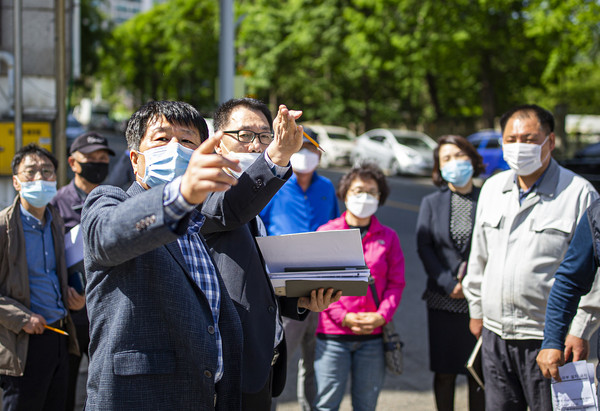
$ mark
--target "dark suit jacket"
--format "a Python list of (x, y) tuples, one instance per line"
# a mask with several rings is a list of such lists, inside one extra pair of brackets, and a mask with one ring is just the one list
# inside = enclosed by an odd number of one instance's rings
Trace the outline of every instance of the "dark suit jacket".
[(85, 262), (87, 278), (87, 303), (90, 320), (90, 362), (88, 374), (86, 410), (212, 410), (216, 393), (218, 410), (238, 410), (241, 403), (240, 367), (242, 344), (241, 326), (237, 313), (220, 277), (221, 301), (219, 328), (222, 336), (224, 357), (224, 376), (218, 384), (214, 385), (214, 376), (217, 366), (217, 350), (212, 313), (206, 297), (191, 277), (176, 238), (187, 231), (188, 218), (182, 219), (174, 232), (164, 224), (163, 185), (146, 191), (135, 182), (127, 192), (113, 186), (100, 186), (89, 194), (83, 210), (82, 225), (85, 241)]
[[(291, 169), (282, 180), (274, 175), (262, 155), (241, 176), (237, 185), (222, 193), (212, 193), (202, 205), (202, 213), (207, 218), (201, 231), (205, 237), (242, 322), (244, 338), (244, 353), (242, 361), (242, 391), (249, 393), (255, 393), (264, 387), (270, 372), (275, 334), (276, 309), (278, 302), (265, 269), (254, 238), (259, 235), (255, 217), (270, 200), (291, 174)], [(274, 369), (272, 394), (276, 396), (280, 394), (285, 384), (286, 374), (286, 359), (285, 344), (280, 344), (281, 355)], [(297, 298), (279, 298), (279, 307), (281, 314), (296, 319), (303, 319), (306, 315), (297, 315)]]
[[(427, 289), (446, 296), (452, 292), (457, 283), (456, 277), (459, 266), (462, 261), (467, 261), (471, 244), (470, 240), (461, 250), (457, 250), (450, 236), (450, 204), (451, 192), (446, 186), (441, 189), (423, 198), (420, 209), (417, 224), (417, 250), (428, 276)], [(473, 192), (476, 203), (481, 189), (474, 187)], [(474, 206), (471, 215), (474, 223), (476, 206)]]

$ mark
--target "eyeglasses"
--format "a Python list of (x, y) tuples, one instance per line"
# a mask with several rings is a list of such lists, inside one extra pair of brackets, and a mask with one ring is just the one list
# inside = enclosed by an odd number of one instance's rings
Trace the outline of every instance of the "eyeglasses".
[(234, 130), (232, 131), (223, 131), (223, 133), (231, 136), (236, 138), (239, 142), (247, 144), (253, 142), (255, 138), (258, 138), (260, 143), (264, 145), (270, 144), (274, 139), (274, 134), (271, 132), (264, 132), (258, 133), (248, 130)]
[(42, 168), (40, 169), (31, 168), (18, 172), (25, 177), (27, 181), (33, 181), (39, 172), (43, 180), (48, 180), (52, 179), (55, 175), (55, 170), (52, 168)]
[(360, 188), (353, 188), (348, 191), (353, 195), (358, 195), (366, 193), (374, 197), (379, 197), (380, 193), (379, 191), (372, 189), (374, 190), (370, 190), (366, 191), (364, 189)]

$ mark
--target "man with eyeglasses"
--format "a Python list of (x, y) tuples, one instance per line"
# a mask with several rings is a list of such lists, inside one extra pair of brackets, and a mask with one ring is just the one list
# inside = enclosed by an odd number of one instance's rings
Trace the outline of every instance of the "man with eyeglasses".
[(0, 385), (3, 390), (3, 410), (39, 410), (44, 409), (63, 410), (66, 404), (68, 376), (68, 353), (79, 355), (75, 329), (68, 310), (78, 310), (84, 306), (85, 299), (67, 284), (67, 274), (64, 252), (63, 221), (57, 210), (48, 204), (56, 193), (56, 173), (57, 161), (50, 152), (31, 143), (18, 151), (12, 160), (13, 186), (18, 193), (13, 204), (0, 212), (0, 375)]
[(311, 297), (294, 298), (276, 297), (256, 245), (254, 237), (266, 234), (264, 227), (257, 215), (291, 175), (290, 158), (300, 147), (302, 140), (302, 129), (295, 122), (302, 112), (289, 110), (281, 105), (274, 123), (266, 104), (254, 99), (243, 98), (226, 101), (215, 111), (214, 126), (218, 136), (222, 134), (221, 142), (216, 149), (217, 153), (239, 160), (241, 172), (232, 172), (238, 179), (238, 184), (227, 192), (210, 194), (202, 206), (202, 213), (207, 219), (201, 231), (205, 237), (227, 289), (237, 308), (242, 324), (244, 339), (242, 362), (242, 410), (270, 410), (272, 396), (278, 396), (284, 388), (286, 373), (286, 352), (281, 315), (302, 320), (307, 314), (307, 310), (321, 311), (340, 298), (332, 295), (333, 290), (314, 290)]
[[(536, 363), (536, 357), (542, 345), (546, 306), (556, 272), (571, 242), (575, 228), (587, 208), (599, 196), (591, 184), (582, 178), (558, 165), (551, 155), (555, 146), (554, 117), (550, 112), (536, 105), (523, 105), (510, 110), (501, 117), (504, 158), (511, 168), (488, 179), (482, 187), (477, 208), (470, 256), (463, 287), (469, 306), (471, 332), (482, 339), (482, 356), (486, 409), (497, 410), (552, 410), (550, 381), (544, 378)], [(593, 297), (587, 296), (579, 306), (580, 310), (565, 340), (567, 357), (572, 354), (574, 362), (586, 358), (589, 345), (587, 341), (596, 328), (592, 319), (598, 314), (593, 308)]]
[[(273, 198), (260, 214), (269, 235), (279, 235), (315, 231), (318, 227), (339, 216), (339, 208), (334, 187), (330, 180), (320, 175), (315, 171), (320, 161), (320, 151), (304, 136), (302, 147), (299, 152), (294, 154), (290, 160), (294, 174)], [(310, 313), (303, 323), (290, 318), (284, 318), (284, 327), (287, 338), (287, 347), (289, 355), (293, 355), (299, 345), (302, 350), (302, 356), (299, 360), (297, 394), (299, 403), (304, 411), (310, 411), (316, 396), (316, 385), (313, 366), (316, 341), (315, 334), (318, 322), (318, 315)], [(317, 134), (305, 127), (305, 132), (314, 140), (318, 142)]]

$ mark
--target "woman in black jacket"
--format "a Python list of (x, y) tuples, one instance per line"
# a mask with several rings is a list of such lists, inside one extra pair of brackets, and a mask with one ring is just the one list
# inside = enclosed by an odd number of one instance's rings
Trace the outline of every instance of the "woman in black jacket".
[(417, 222), (417, 246), (419, 255), (428, 277), (427, 287), (422, 299), (427, 301), (430, 356), (430, 367), (434, 374), (434, 392), (438, 411), (450, 411), (454, 409), (455, 382), (457, 374), (467, 374), (469, 389), (469, 407), (471, 411), (484, 410), (484, 394), (473, 378), (468, 373), (464, 365), (477, 342), (469, 330), (468, 306), (462, 291), (461, 281), (465, 274), (470, 248), (476, 205), (480, 190), (473, 185), (473, 178), (485, 170), (481, 157), (471, 143), (461, 136), (447, 135), (439, 138), (434, 154), (433, 182), (440, 190), (423, 198)]

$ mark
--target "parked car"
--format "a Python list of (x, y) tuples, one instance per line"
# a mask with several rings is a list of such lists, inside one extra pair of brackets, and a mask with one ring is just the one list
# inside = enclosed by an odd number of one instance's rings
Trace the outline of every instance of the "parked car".
[(572, 158), (564, 160), (561, 163), (564, 167), (569, 169), (585, 178), (593, 184), (596, 190), (600, 190), (600, 143), (593, 143), (576, 152)]
[(376, 162), (384, 171), (391, 175), (401, 174), (426, 175), (431, 173), (433, 166), (433, 150), (436, 146), (435, 141), (427, 135), (417, 131), (379, 128), (368, 131), (357, 138), (356, 143), (351, 155), (353, 163), (368, 161)]
[(65, 133), (66, 135), (66, 146), (68, 150), (75, 139), (80, 135), (86, 132), (87, 130), (74, 116), (73, 114), (67, 114), (66, 127)]
[(303, 124), (311, 129), (317, 134), (318, 138), (319, 144), (324, 150), (321, 154), (320, 166), (326, 168), (335, 165), (342, 166), (350, 164), (350, 156), (355, 143), (356, 136), (353, 132), (346, 128), (338, 126), (329, 125)]
[(475, 147), (483, 159), (483, 162), (486, 168), (484, 173), (480, 175), (482, 178), (486, 178), (498, 172), (509, 169), (508, 164), (504, 161), (502, 147), (502, 136), (501, 132), (494, 130), (482, 130), (468, 136), (467, 138)]

